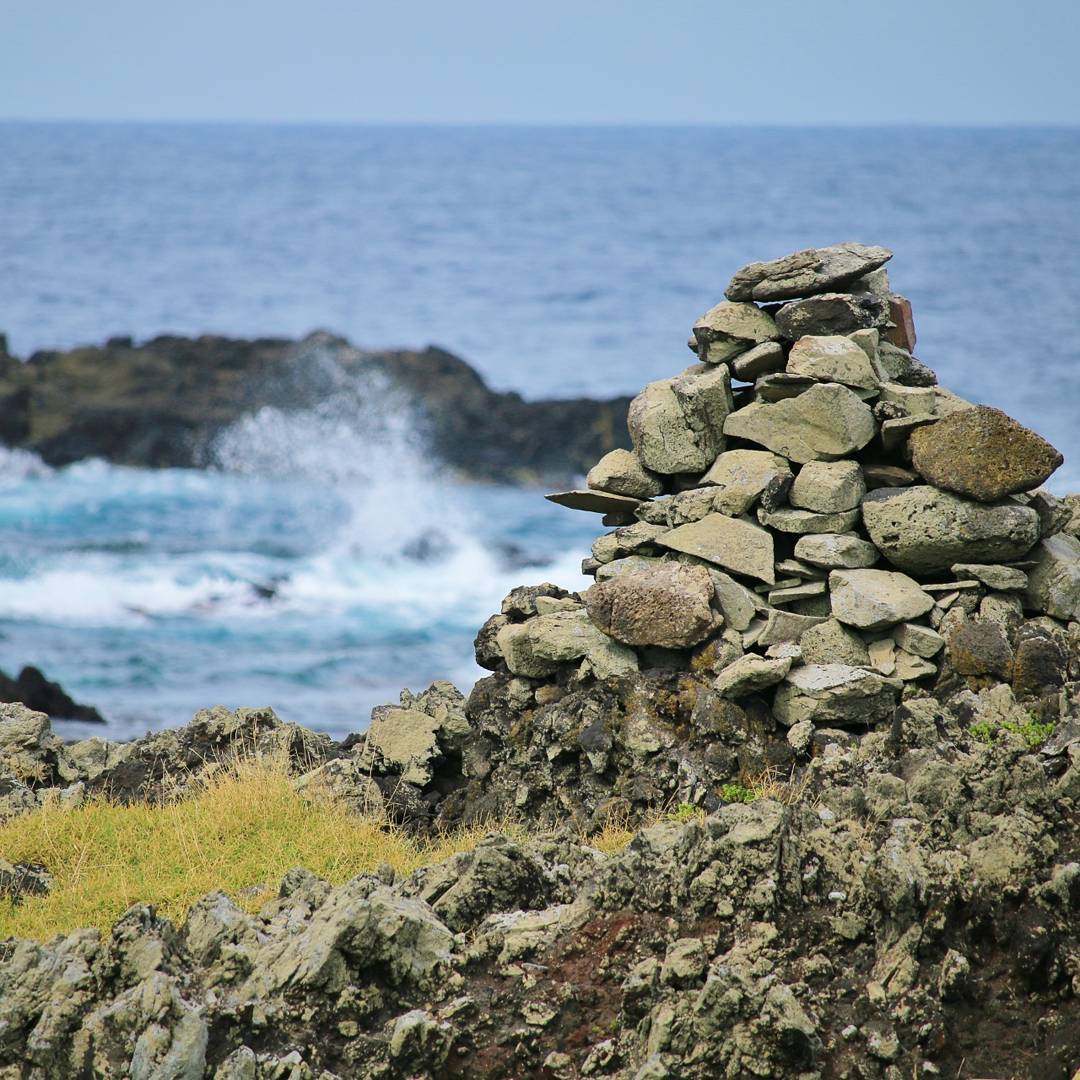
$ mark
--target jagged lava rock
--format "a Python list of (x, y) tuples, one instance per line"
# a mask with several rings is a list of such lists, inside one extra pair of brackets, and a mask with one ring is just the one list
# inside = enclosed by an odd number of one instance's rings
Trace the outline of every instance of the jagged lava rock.
[(795, 397), (773, 402), (754, 402), (730, 414), (724, 424), (724, 434), (757, 443), (797, 463), (819, 460), (836, 460), (867, 446), (877, 431), (872, 410), (847, 387), (836, 383), (817, 383)]
[(756, 578), (768, 584), (775, 584), (774, 545), (772, 534), (755, 524), (714, 512), (699, 521), (681, 526), (657, 538), (659, 545), (704, 559), (734, 572)]
[(586, 480), (589, 488), (637, 499), (646, 499), (663, 493), (663, 482), (661, 478), (644, 467), (635, 453), (618, 447), (604, 455), (588, 473)]
[(760, 344), (777, 340), (781, 336), (773, 317), (752, 303), (735, 303), (724, 300), (706, 312), (694, 325), (692, 331), (701, 359), (709, 363), (718, 363), (726, 361)]
[(1063, 463), (1063, 455), (1047, 441), (1000, 410), (989, 406), (977, 406), (943, 418), (936, 423), (912, 433), (910, 440), (914, 468), (930, 483), (984, 502), (992, 502), (1009, 495), (1037, 488)]
[(851, 510), (859, 506), (866, 492), (866, 485), (861, 468), (857, 462), (845, 460), (831, 462), (808, 462), (801, 468), (790, 489), (789, 500), (793, 507), (824, 513), (832, 513)]
[(822, 382), (836, 382), (847, 386), (870, 390), (878, 388), (880, 381), (866, 352), (848, 337), (837, 335), (801, 336), (792, 347), (787, 360), (786, 369), (788, 373), (806, 376)]
[(846, 334), (862, 329), (876, 328), (884, 325), (888, 319), (888, 303), (873, 294), (855, 294), (830, 292), (795, 301), (784, 306), (776, 315), (776, 325), (783, 337), (796, 339), (804, 335), (823, 335)]
[(704, 568), (666, 561), (650, 569), (631, 571), (591, 587), (584, 595), (589, 618), (602, 632), (627, 645), (685, 648), (695, 645), (709, 635), (718, 621), (710, 606), (713, 593), (712, 578)]
[(771, 261), (751, 263), (736, 272), (725, 292), (726, 299), (738, 301), (763, 301), (792, 299), (829, 291), (848, 284), (884, 265), (892, 256), (890, 249), (853, 243), (843, 243), (822, 248), (808, 249)]
[(931, 573), (943, 571), (959, 561), (1007, 561), (1025, 555), (1039, 539), (1041, 525), (1035, 509), (1012, 502), (990, 504), (971, 501), (926, 485), (907, 488), (879, 488), (867, 494), (862, 503), (863, 523), (874, 544), (889, 561), (901, 569), (914, 573)]
[(913, 620), (927, 613), (934, 606), (934, 600), (913, 579), (902, 573), (870, 569), (833, 570), (828, 577), (833, 616), (839, 621), (862, 630), (876, 631), (888, 628), (898, 623)]

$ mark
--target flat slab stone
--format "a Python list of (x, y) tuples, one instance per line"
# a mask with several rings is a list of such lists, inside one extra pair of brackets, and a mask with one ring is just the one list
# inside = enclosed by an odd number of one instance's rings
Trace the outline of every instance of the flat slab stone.
[(713, 584), (708, 572), (703, 567), (665, 561), (651, 568), (631, 571), (591, 587), (583, 594), (588, 617), (599, 630), (625, 645), (686, 648), (697, 644), (716, 628), (717, 622), (710, 605), (713, 593)]
[(769, 403), (776, 402), (798, 396), (814, 385), (818, 381), (809, 376), (793, 374), (785, 371), (762, 375), (755, 380), (754, 391), (756, 399)]
[(758, 646), (765, 647), (784, 642), (798, 642), (806, 632), (825, 620), (825, 616), (808, 616), (777, 609), (769, 609), (765, 614), (764, 622), (754, 641)]
[(734, 700), (765, 689), (781, 681), (788, 673), (792, 664), (792, 658), (767, 658), (748, 653), (722, 669), (714, 682), (714, 688), (722, 697)]
[(864, 526), (874, 544), (891, 563), (903, 570), (915, 573), (934, 573), (943, 571), (960, 561), (1005, 562), (1025, 555), (1040, 538), (1040, 522), (1035, 510), (1011, 501), (994, 504), (974, 502), (930, 486), (920, 485), (908, 488), (882, 488), (869, 492), (862, 504)]
[(868, 444), (876, 433), (877, 427), (871, 409), (848, 388), (837, 383), (816, 383), (796, 397), (775, 402), (755, 402), (728, 415), (724, 424), (725, 435), (747, 439), (799, 463), (815, 460), (833, 460), (845, 457)]
[(944, 637), (929, 627), (914, 623), (904, 623), (895, 627), (892, 632), (892, 636), (898, 647), (913, 655), (927, 659), (937, 654), (945, 644)]
[(824, 513), (789, 507), (783, 507), (771, 512), (762, 507), (757, 510), (758, 519), (763, 525), (781, 532), (799, 535), (824, 533), (831, 534), (847, 532), (857, 524), (860, 511), (856, 509), (831, 513)]
[(751, 303), (723, 301), (706, 312), (693, 326), (692, 335), (698, 346), (698, 353), (702, 360), (711, 363), (725, 362), (761, 343), (776, 341), (781, 335), (772, 316)]
[(962, 578), (973, 577), (989, 588), (1000, 591), (1024, 591), (1028, 585), (1028, 574), (1022, 570), (1013, 567), (991, 564), (956, 563), (951, 568), (951, 572)]
[(937, 423), (936, 417), (928, 415), (921, 416), (907, 416), (885, 420), (881, 426), (880, 436), (882, 446), (886, 453), (891, 454), (903, 450), (913, 432), (924, 427)]
[(775, 583), (774, 552), (773, 536), (766, 530), (749, 522), (714, 512), (699, 521), (681, 526), (664, 534), (655, 541), (662, 546), (699, 557), (733, 572), (755, 578), (771, 585)]
[(888, 303), (874, 294), (857, 294), (829, 292), (794, 301), (784, 306), (776, 315), (776, 324), (781, 334), (790, 340), (797, 339), (804, 335), (843, 335), (862, 329), (884, 326), (888, 319)]
[(846, 284), (884, 265), (892, 256), (890, 249), (849, 242), (821, 248), (806, 249), (775, 260), (750, 264), (737, 271), (724, 294), (730, 300), (744, 301), (755, 300), (762, 301), (791, 299), (828, 291)]
[(928, 613), (934, 605), (934, 600), (913, 579), (902, 573), (871, 569), (833, 570), (829, 577), (829, 589), (833, 616), (840, 622), (861, 630), (874, 631), (887, 629), (901, 622), (910, 621)]
[(1008, 495), (1037, 488), (1063, 463), (1063, 455), (1047, 441), (1000, 410), (987, 406), (978, 406), (945, 417), (926, 429), (912, 433), (910, 438), (913, 467), (933, 485), (963, 494), (982, 502), (993, 502)]
[(777, 606), (809, 599), (818, 596), (824, 596), (827, 592), (827, 586), (825, 581), (810, 581), (791, 586), (771, 590), (768, 594), (768, 601), (770, 605)]
[(786, 359), (783, 348), (778, 342), (771, 341), (762, 343), (749, 350), (734, 357), (730, 362), (733, 375), (735, 379), (746, 382), (752, 382), (761, 376), (783, 371), (786, 363)]
[(855, 535), (839, 534), (804, 535), (795, 545), (794, 553), (796, 558), (812, 565), (826, 569), (841, 568), (863, 568), (872, 566), (880, 560), (880, 554), (873, 544)]
[(608, 492), (585, 489), (581, 489), (549, 494), (544, 498), (559, 505), (574, 509), (603, 514), (616, 513), (633, 513), (642, 500)]

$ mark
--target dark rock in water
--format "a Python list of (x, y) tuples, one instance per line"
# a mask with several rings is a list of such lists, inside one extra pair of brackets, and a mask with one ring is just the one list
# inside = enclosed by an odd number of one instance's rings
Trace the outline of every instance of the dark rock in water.
[(555, 484), (587, 471), (607, 450), (630, 445), (624, 419), (629, 399), (524, 401), (518, 394), (494, 392), (466, 362), (435, 346), (419, 351), (361, 351), (340, 338), (321, 332), (301, 340), (158, 337), (138, 345), (125, 338), (113, 338), (104, 346), (34, 354), (25, 363), (0, 355), (0, 442), (36, 451), (52, 466), (95, 456), (119, 464), (153, 467), (195, 467), (208, 463), (213, 438), (232, 422), (267, 405), (294, 410), (313, 406), (340, 388), (342, 379), (372, 383), (366, 393), (390, 395), (392, 407), (414, 408), (434, 456), (468, 477), (506, 482), (545, 480)]
[(822, 248), (804, 250), (772, 261), (749, 264), (735, 274), (724, 294), (729, 301), (764, 301), (794, 299), (834, 290), (884, 265), (892, 256), (890, 249), (854, 243), (845, 243)]
[(823, 293), (785, 305), (776, 315), (776, 325), (784, 337), (794, 340), (806, 335), (843, 335), (862, 329), (880, 327), (887, 321), (888, 307), (881, 298), (868, 294)]
[(22, 703), (32, 710), (46, 714), (52, 719), (104, 723), (104, 719), (95, 707), (76, 703), (57, 682), (48, 680), (40, 670), (32, 666), (26, 666), (20, 672), (17, 678), (13, 679), (0, 671), (0, 702), (11, 703)]
[(980, 406), (954, 413), (910, 435), (913, 466), (930, 483), (984, 502), (992, 502), (1009, 495), (1037, 488), (1063, 463), (1063, 455), (1046, 440), (995, 407)]

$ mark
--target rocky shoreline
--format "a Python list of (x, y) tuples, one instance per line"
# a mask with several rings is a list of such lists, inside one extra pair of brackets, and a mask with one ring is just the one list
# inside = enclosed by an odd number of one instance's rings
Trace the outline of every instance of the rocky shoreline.
[[(846, 243), (744, 268), (692, 331), (697, 364), (648, 388), (628, 405), (632, 449), (608, 451), (588, 474), (588, 487), (552, 496), (566, 506), (602, 514), (607, 527), (583, 565), (597, 582), (580, 595), (546, 584), (516, 588), (476, 636), (476, 661), (490, 672), (465, 697), (446, 682), (374, 710), (369, 731), (338, 743), (259, 710), (205, 710), (187, 727), (120, 745), (95, 739), (63, 745), (40, 713), (0, 705), (0, 819), (105, 792), (121, 802), (182, 795), (207, 767), (240, 754), (286, 753), (299, 791), (323, 792), (424, 836), (476, 822), (522, 821), (535, 839), (494, 834), (477, 849), (404, 877), (386, 868), (334, 887), (297, 867), (256, 915), (212, 893), (177, 926), (138, 903), (104, 936), (82, 930), (48, 943), (0, 942), (0, 1077), (75, 1075), (239, 1078), (464, 1077), (906, 1080), (912, 1077), (1072, 1079), (1080, 1065), (1080, 526), (1075, 499), (1058, 500), (1039, 487), (1062, 461), (1052, 446), (999, 411), (957, 399), (916, 356), (911, 306), (889, 286), (886, 249)], [(24, 899), (48, 887), (48, 866), (0, 864), (0, 890)], [(639, 830), (624, 851), (604, 855), (589, 839), (613, 823)]]
[(215, 436), (238, 420), (268, 406), (291, 411), (310, 408), (343, 391), (355, 395), (359, 403), (402, 411), (426, 439), (434, 460), (468, 479), (514, 483), (563, 482), (583, 473), (594, 458), (614, 447), (630, 445), (622, 421), (629, 399), (524, 401), (518, 394), (494, 392), (467, 363), (443, 349), (366, 351), (321, 331), (300, 340), (162, 336), (137, 344), (127, 337), (63, 352), (39, 351), (23, 361), (9, 355), (0, 337), (0, 443), (37, 452), (50, 466), (91, 458), (140, 467), (198, 467), (213, 463)]

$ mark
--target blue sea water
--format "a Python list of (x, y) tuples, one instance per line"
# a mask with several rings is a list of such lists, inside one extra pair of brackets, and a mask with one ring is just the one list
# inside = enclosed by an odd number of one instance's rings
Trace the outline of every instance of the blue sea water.
[[(854, 239), (892, 246), (891, 281), (914, 303), (921, 356), (959, 394), (1000, 406), (1045, 434), (1067, 455), (1054, 487), (1080, 490), (1080, 336), (1080, 129), (613, 129), (39, 124), (0, 123), (0, 326), (19, 355), (127, 334), (297, 335), (327, 327), (365, 346), (442, 344), (470, 360), (492, 384), (530, 397), (627, 394), (688, 364), (687, 327), (716, 301), (735, 267), (811, 245)], [(0, 461), (0, 669), (34, 662), (104, 712), (117, 736), (184, 721), (203, 704), (273, 704), (285, 717), (338, 734), (364, 727), (371, 706), (436, 677), (472, 680), (471, 634), (513, 583), (546, 579), (579, 585), (576, 563), (598, 523), (544, 503), (539, 492), (454, 484), (413, 435), (409, 418), (340, 413), (262, 416), (240, 424), (223, 439), (216, 471), (148, 473), (88, 462), (55, 472), (17, 452)]]

